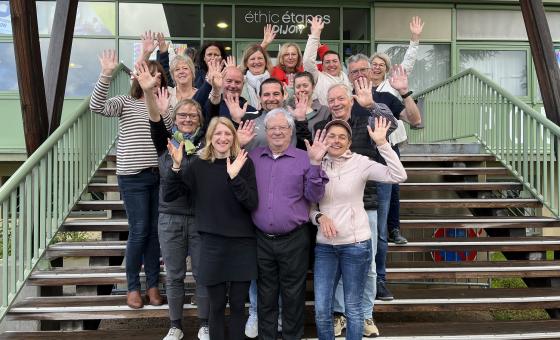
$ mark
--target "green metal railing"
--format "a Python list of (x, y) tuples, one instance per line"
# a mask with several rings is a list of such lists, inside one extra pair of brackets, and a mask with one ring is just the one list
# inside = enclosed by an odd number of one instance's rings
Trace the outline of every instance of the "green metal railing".
[[(89, 111), (89, 98), (84, 101), (73, 115), (63, 122), (59, 128), (34, 152), (0, 189), (0, 228), (2, 235), (2, 285), (0, 289), (0, 321), (5, 316), (7, 311), (58, 230), (87, 186), (89, 182), (113, 145), (117, 136), (118, 119), (109, 119)], [(128, 92), (130, 86), (128, 70), (121, 64), (115, 71), (109, 92), (110, 97)]]
[(560, 167), (557, 161), (558, 144), (560, 136), (560, 127), (554, 124), (543, 115), (504, 90), (492, 81), (473, 69), (468, 69), (439, 84), (419, 93), (415, 97), (423, 102), (423, 118), (424, 130), (408, 130), (409, 143), (429, 143), (456, 140), (461, 138), (474, 137), (522, 182), (526, 189), (542, 202), (557, 218), (560, 213), (560, 198), (557, 186), (560, 175)]

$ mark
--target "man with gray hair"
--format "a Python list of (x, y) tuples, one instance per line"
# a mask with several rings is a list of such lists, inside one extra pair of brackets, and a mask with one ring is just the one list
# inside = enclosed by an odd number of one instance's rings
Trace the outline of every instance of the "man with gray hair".
[(311, 203), (318, 203), (323, 196), (325, 185), (328, 180), (320, 165), (327, 148), (324, 142), (325, 133), (317, 135), (312, 146), (306, 140), (307, 152), (296, 148), (291, 143), (295, 123), (289, 112), (281, 108), (270, 111), (266, 116), (264, 122), (268, 146), (254, 148), (249, 155), (254, 164), (259, 196), (259, 206), (252, 214), (253, 221), (257, 228), (258, 300), (259, 339), (277, 340), (278, 296), (282, 298), (282, 339), (302, 339), (304, 330), (305, 290), (309, 248), (308, 216)]

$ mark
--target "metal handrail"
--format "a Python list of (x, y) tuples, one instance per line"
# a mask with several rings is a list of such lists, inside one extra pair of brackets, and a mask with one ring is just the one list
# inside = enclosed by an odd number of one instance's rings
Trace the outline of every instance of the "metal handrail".
[(560, 214), (560, 194), (557, 185), (560, 175), (560, 167), (557, 161), (558, 144), (560, 137), (560, 127), (480, 73), (472, 69), (468, 69), (415, 95), (423, 107), (424, 114), (423, 121), (424, 129), (418, 130), (408, 129), (409, 143), (429, 143), (456, 140), (464, 138), (473, 138), (480, 143), (502, 163), (524, 186), (529, 192), (543, 203), (558, 218)]
[[(18, 169), (0, 189), (0, 229), (2, 236), (2, 246), (0, 250), (2, 257), (2, 285), (0, 289), (0, 320), (2, 320), (29, 276), (45, 252), (48, 245), (86, 188), (89, 182), (113, 145), (117, 136), (118, 121), (114, 119), (106, 119), (102, 116), (92, 113), (89, 108), (89, 98), (86, 98), (74, 113), (59, 126), (53, 133)], [(130, 88), (129, 70), (122, 64), (115, 69), (109, 91), (109, 97), (127, 93)]]

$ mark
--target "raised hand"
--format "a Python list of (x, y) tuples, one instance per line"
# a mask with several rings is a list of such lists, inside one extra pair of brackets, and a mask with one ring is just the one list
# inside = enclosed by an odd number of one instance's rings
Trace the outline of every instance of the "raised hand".
[(241, 149), (235, 160), (231, 162), (229, 157), (227, 157), (227, 172), (230, 178), (233, 179), (236, 177), (245, 163), (247, 159), (247, 153), (245, 150)]
[(383, 144), (387, 143), (386, 135), (389, 128), (391, 124), (386, 118), (382, 117), (375, 117), (375, 127), (374, 131), (369, 125), (367, 125), (368, 133), (371, 139), (379, 146), (383, 145)]
[(324, 27), (324, 23), (321, 17), (317, 16), (316, 16), (309, 20), (308, 21), (311, 25), (310, 29), (311, 33), (311, 35), (316, 36), (320, 36), (321, 33)]
[(176, 169), (180, 167), (183, 157), (184, 143), (182, 140), (177, 148), (174, 146), (170, 139), (168, 139), (168, 141), (167, 145), (168, 151), (173, 161), (173, 163), (172, 167)]
[(155, 39), (155, 33), (152, 33), (150, 29), (149, 31), (144, 32), (141, 36), (142, 52), (142, 54), (147, 58), (154, 51), (158, 43)]
[(185, 45), (181, 45), (175, 48), (175, 54), (178, 55), (185, 55), (185, 52), (187, 48)]
[(373, 86), (371, 81), (368, 80), (364, 77), (360, 77), (354, 81), (354, 86), (355, 94), (353, 97), (359, 105), (365, 108), (372, 108), (375, 103), (373, 99), (373, 94), (372, 90)]
[(419, 16), (414, 16), (411, 20), (410, 24), (408, 25), (410, 26), (411, 38), (412, 41), (418, 42), (424, 26), (424, 23)]
[(156, 104), (160, 113), (161, 114), (166, 113), (169, 108), (169, 94), (167, 89), (165, 88), (160, 87), (157, 91), (156, 98)]
[(295, 107), (292, 113), (294, 119), (298, 121), (302, 121), (306, 120), (306, 117), (308, 105), (308, 100), (309, 100), (308, 96), (302, 93), (299, 96), (295, 96)]
[(111, 77), (114, 70), (118, 64), (117, 59), (116, 53), (114, 49), (109, 49), (107, 50), (103, 50), (101, 54), (98, 58), (101, 66), (101, 73), (105, 76)]
[(389, 80), (390, 85), (402, 95), (408, 92), (408, 76), (402, 65), (394, 64), (391, 69), (391, 76)]
[(277, 33), (274, 31), (271, 24), (267, 24), (264, 28), (263, 39), (260, 46), (264, 48), (262, 49), (266, 49), (272, 42), (275, 38)]
[(229, 56), (224, 60), (222, 60), (223, 66), (224, 69), (228, 67), (237, 67), (235, 57), (231, 56)]
[(165, 53), (168, 51), (169, 45), (170, 44), (165, 41), (164, 33), (160, 32), (156, 34), (156, 36), (157, 42), (160, 53)]
[(313, 145), (310, 145), (309, 140), (304, 140), (309, 158), (312, 165), (320, 165), (322, 160), (328, 149), (329, 145), (325, 143), (326, 137), (326, 130), (317, 130), (314, 138)]
[(151, 74), (148, 66), (146, 62), (142, 60), (142, 62), (136, 64), (135, 68), (136, 68), (136, 77), (143, 91), (150, 91), (157, 85), (157, 81), (162, 75), (158, 72), (154, 75)]
[(254, 132), (255, 126), (256, 124), (254, 120), (249, 120), (247, 121), (243, 121), (240, 123), (236, 133), (238, 139), (241, 147), (243, 147), (249, 143), (257, 134)]
[(215, 60), (210, 60), (207, 64), (208, 68), (207, 77), (207, 81), (211, 84), (214, 91), (221, 91), (222, 86), (223, 74), (220, 70), (220, 62), (214, 59)]
[(323, 214), (318, 220), (319, 224), (319, 228), (324, 236), (329, 239), (331, 239), (335, 237), (337, 233), (333, 222), (332, 219), (327, 216)]
[(246, 101), (242, 108), (240, 107), (239, 100), (239, 95), (237, 94), (228, 94), (224, 96), (224, 100), (228, 109), (230, 113), (230, 115), (233, 121), (238, 123), (241, 122), (242, 117), (244, 116), (248, 106), (248, 104)]

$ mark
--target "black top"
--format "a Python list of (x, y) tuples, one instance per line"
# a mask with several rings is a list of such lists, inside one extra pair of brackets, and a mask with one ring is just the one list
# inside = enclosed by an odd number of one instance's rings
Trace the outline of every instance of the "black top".
[(191, 196), (195, 206), (195, 223), (198, 231), (228, 237), (255, 237), (255, 229), (250, 212), (258, 207), (258, 194), (256, 184), (255, 170), (252, 161), (248, 159), (235, 179), (230, 179), (226, 169), (226, 159), (216, 159), (213, 163), (196, 157), (187, 167), (183, 161), (179, 174), (171, 171), (169, 180), (166, 187), (164, 200), (168, 200), (168, 194), (173, 196), (183, 182)]

